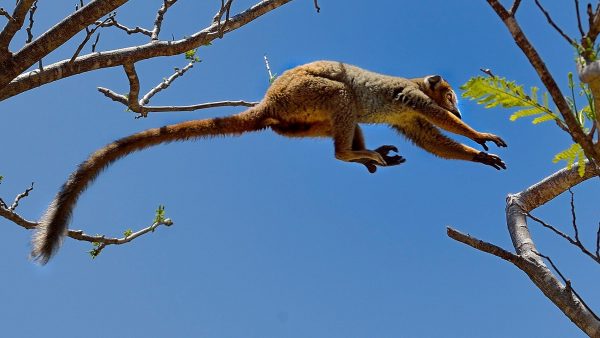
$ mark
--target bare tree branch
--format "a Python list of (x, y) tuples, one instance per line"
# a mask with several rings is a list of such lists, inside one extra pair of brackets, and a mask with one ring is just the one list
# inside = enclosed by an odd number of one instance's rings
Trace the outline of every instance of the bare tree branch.
[(124, 31), (129, 35), (139, 33), (146, 35), (150, 38), (152, 36), (152, 32), (149, 30), (137, 26), (134, 28), (130, 28), (126, 26), (119, 23), (116, 19), (116, 12), (108, 21), (103, 24), (102, 22), (98, 21), (97, 20), (95, 24), (100, 25), (102, 25), (102, 27), (109, 27), (113, 26)]
[(516, 264), (522, 264), (522, 258), (500, 247), (495, 245), (488, 242), (483, 241), (472, 236), (467, 234), (464, 234), (450, 227), (447, 227), (447, 235), (451, 238), (455, 240), (470, 246), (478, 250), (491, 254), (509, 262)]
[(153, 41), (157, 41), (161, 28), (165, 13), (166, 13), (170, 6), (171, 6), (178, 0), (163, 0), (163, 4), (157, 13), (157, 16), (154, 23), (154, 28), (151, 35), (151, 40)]
[(511, 16), (515, 16), (518, 9), (520, 5), (521, 1), (522, 0), (515, 0), (509, 11)]
[(528, 217), (535, 221), (544, 227), (551, 230), (553, 232), (566, 240), (571, 244), (579, 248), (584, 254), (593, 259), (596, 263), (600, 264), (600, 256), (596, 256), (585, 247), (583, 243), (579, 239), (576, 231), (576, 237), (575, 239), (570, 236), (559, 230), (555, 227), (534, 216), (530, 212), (525, 213)]
[[(0, 33), (0, 64), (6, 59), (10, 58), (11, 54), (8, 49), (9, 45), (17, 31), (21, 29), (25, 19), (27, 13), (35, 0), (21, 0), (16, 3), (16, 6), (10, 19)], [(0, 81), (0, 87), (3, 85)], [(0, 65), (0, 69), (3, 69)]]
[[(314, 6), (318, 14), (319, 12), (320, 14), (320, 8), (318, 2), (318, 0), (314, 0)], [(521, 0), (516, 0), (519, 1)]]
[(34, 16), (36, 9), (37, 11), (37, 6), (38, 0), (35, 0), (32, 5), (32, 6), (29, 11), (29, 23), (27, 28), (26, 29), (27, 36), (28, 36), (26, 40), (26, 44), (31, 42), (33, 38), (32, 30), (34, 23)]
[(177, 68), (174, 73), (174, 74), (160, 82), (159, 84), (150, 90), (147, 94), (143, 96), (139, 103), (141, 106), (148, 104), (151, 98), (158, 93), (163, 90), (167, 88), (179, 77), (184, 75), (187, 71), (193, 67), (195, 61), (192, 61), (182, 68), (181, 69)]
[[(235, 106), (251, 107), (256, 105), (260, 102), (251, 102), (240, 100), (235, 101), (219, 101), (192, 105), (178, 106), (144, 106), (143, 108), (145, 113), (154, 112), (172, 112), (193, 111), (218, 107)], [(101, 87), (98, 87), (98, 91), (114, 101), (119, 102), (127, 106), (129, 105), (128, 97), (114, 92), (109, 89)], [(139, 113), (139, 112), (132, 109), (132, 111)]]
[(96, 35), (95, 41), (93, 43), (91, 47), (91, 49), (92, 53), (96, 51), (96, 48), (99, 41), (100, 36), (100, 32), (99, 31)]
[(574, 0), (575, 5), (578, 28), (582, 38), (583, 36), (584, 38), (585, 34), (582, 25), (579, 7), (579, 0)]
[(7, 12), (6, 11), (4, 8), (0, 8), (0, 15), (6, 17), (9, 21), (13, 21), (14, 20), (12, 16)]
[(526, 220), (527, 213), (552, 199), (572, 187), (585, 180), (600, 174), (595, 165), (586, 162), (586, 171), (583, 177), (579, 176), (577, 167), (561, 170), (519, 193), (508, 196), (506, 212), (507, 223), (512, 242), (518, 258), (514, 258), (512, 254), (491, 244), (483, 245), (475, 238), (467, 239), (465, 235), (457, 235), (455, 230), (447, 232), (450, 237), (475, 248), (495, 255), (511, 262), (528, 275), (534, 284), (572, 321), (582, 330), (591, 337), (596, 337), (600, 335), (600, 322), (594, 313), (590, 311), (579, 296), (572, 292), (570, 283), (565, 287), (561, 282), (544, 263), (539, 255), (528, 228)]
[(565, 284), (567, 290), (572, 292), (581, 302), (596, 319), (596, 320), (600, 321), (600, 319), (595, 313), (587, 304), (584, 300), (576, 291), (573, 287), (571, 281), (566, 278), (549, 256), (544, 255), (536, 251), (534, 251), (534, 253), (541, 257), (545, 259), (549, 262), (553, 269), (561, 278)]
[(549, 24), (571, 45), (575, 45), (575, 41), (563, 32), (561, 28), (553, 21), (549, 13), (544, 8), (539, 1), (540, 0), (535, 0), (535, 3), (545, 16)]
[[(105, 15), (112, 11), (129, 0), (94, 0), (67, 17), (59, 23), (45, 32), (33, 41), (25, 46), (11, 57), (4, 59), (0, 58), (0, 69), (4, 69), (8, 71), (0, 73), (0, 88), (5, 87), (11, 80), (41, 59), (69, 40), (86, 27)], [(29, 3), (27, 10), (31, 7), (33, 0), (22, 0), (18, 3)], [(0, 49), (2, 41), (2, 32), (0, 35)], [(21, 29), (22, 21), (18, 28)]]
[(31, 191), (33, 190), (34, 182), (32, 182), (29, 188), (27, 188), (24, 192), (19, 194), (15, 197), (14, 201), (11, 205), (11, 206), (7, 208), (10, 211), (15, 211), (19, 204), (20, 200), (28, 196)]
[[(80, 56), (71, 63), (65, 60), (46, 66), (42, 72), (34, 71), (22, 74), (4, 86), (2, 82), (4, 74), (0, 73), (0, 100), (8, 98), (33, 88), (70, 76), (98, 69), (118, 66), (156, 57), (177, 55), (209, 43), (219, 37), (218, 25), (214, 22), (212, 25), (184, 39), (175, 41), (157, 41), (143, 45)], [(223, 33), (228, 33), (293, 0), (264, 0), (231, 18), (223, 28)], [(4, 69), (14, 69), (9, 67), (4, 68), (0, 62), (0, 68)], [(18, 53), (24, 55), (25, 48)], [(37, 62), (37, 58), (32, 62)], [(30, 44), (34, 44), (37, 40)]]
[[(221, 6), (218, 12), (213, 19), (213, 24), (216, 23), (217, 25), (218, 37), (221, 38), (223, 37), (224, 31), (223, 27), (228, 23), (230, 15), (230, 10), (233, 0), (226, 0), (228, 1), (221, 0)], [(222, 25), (221, 20), (224, 13), (226, 16), (224, 23)]]
[[(84, 39), (81, 44), (80, 44), (71, 58), (69, 62), (72, 63), (76, 59), (79, 54), (91, 37), (96, 31), (98, 28), (102, 27), (103, 24), (110, 20), (110, 18), (115, 14), (113, 13), (112, 13), (104, 20), (99, 24), (96, 24), (91, 30), (87, 27), (85, 28), (86, 34), (85, 38)], [(93, 47), (94, 51), (95, 47)]]

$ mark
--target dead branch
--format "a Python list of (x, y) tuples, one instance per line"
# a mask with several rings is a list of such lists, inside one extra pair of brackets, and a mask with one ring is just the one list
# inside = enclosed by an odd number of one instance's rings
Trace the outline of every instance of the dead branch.
[(580, 8), (579, 4), (579, 0), (574, 0), (575, 7), (576, 11), (577, 22), (579, 31), (581, 35), (581, 37), (585, 37), (585, 33), (583, 29), (581, 19), (580, 12), (579, 8)]
[(6, 208), (10, 211), (15, 211), (19, 204), (20, 200), (28, 196), (31, 191), (33, 190), (34, 182), (32, 182), (29, 188), (28, 188), (23, 192), (17, 195), (14, 200), (10, 207)]
[(559, 275), (566, 287), (564, 288), (568, 291), (572, 292), (581, 302), (596, 319), (596, 320), (600, 321), (600, 319), (595, 313), (587, 304), (584, 300), (576, 291), (573, 287), (571, 281), (567, 279), (550, 257), (542, 254), (538, 252), (534, 251), (534, 253), (543, 258), (547, 260), (550, 264), (555, 272)]
[[(218, 12), (214, 17), (213, 20), (213, 24), (216, 23), (217, 25), (217, 30), (219, 34), (218, 37), (221, 38), (223, 37), (224, 31), (223, 27), (229, 22), (231, 4), (232, 4), (233, 0), (227, 0), (225, 3), (225, 0), (221, 0), (221, 6)], [(224, 13), (226, 17), (224, 22), (222, 25), (221, 20)]]
[[(14, 36), (22, 27), (27, 13), (35, 0), (21, 0), (17, 2), (17, 3), (12, 15), (9, 15), (10, 18), (7, 23), (3, 29), (0, 33), (0, 62), (3, 61), (11, 56), (8, 47)], [(5, 68), (0, 67), (1, 70)], [(1, 88), (1, 82), (0, 85)]]
[[(214, 24), (183, 39), (174, 41), (157, 41), (142, 45), (80, 56), (72, 62), (65, 60), (46, 66), (42, 72), (36, 70), (22, 74), (15, 78), (12, 74), (0, 73), (0, 101), (28, 90), (63, 78), (98, 69), (118, 66), (156, 57), (178, 55), (207, 44), (219, 37), (218, 23)], [(222, 29), (224, 34), (239, 28), (261, 16), (293, 0), (265, 0), (230, 18)], [(6, 66), (0, 61), (0, 69), (9, 69), (17, 74), (21, 72), (31, 65), (23, 60), (27, 59), (35, 63), (39, 58), (47, 53), (38, 51), (29, 46), (46, 40), (41, 38), (48, 35), (46, 33), (17, 53), (19, 62), (13, 61), (14, 69), (11, 65)], [(57, 28), (60, 24), (51, 29), (52, 32), (61, 31)], [(88, 5), (76, 13), (83, 11), (92, 4)], [(99, 18), (94, 17), (93, 23)], [(54, 43), (48, 47), (54, 48)], [(26, 54), (27, 50), (33, 54)]]
[(163, 4), (160, 8), (157, 13), (157, 16), (154, 23), (154, 29), (152, 30), (151, 39), (153, 41), (157, 41), (161, 28), (165, 13), (166, 13), (170, 6), (171, 6), (178, 0), (163, 0)]
[(13, 21), (14, 19), (4, 8), (0, 8), (0, 15), (1, 15), (7, 18), (9, 21)]
[[(175, 106), (143, 106), (144, 113), (157, 112), (174, 112), (193, 111), (218, 107), (235, 106), (251, 107), (256, 105), (260, 102), (252, 102), (240, 100), (234, 101), (220, 101), (197, 104), (193, 105)], [(96, 88), (103, 94), (114, 101), (121, 103), (127, 106), (129, 105), (128, 97), (117, 93), (109, 89), (101, 87)], [(141, 113), (130, 108), (134, 112), (141, 114)]]
[(98, 21), (95, 22), (96, 25), (100, 25), (103, 27), (115, 27), (124, 31), (129, 35), (140, 33), (146, 35), (149, 37), (153, 36), (152, 35), (152, 31), (137, 26), (134, 28), (130, 28), (124, 25), (123, 25), (116, 20), (116, 12), (108, 21), (103, 24), (102, 22)]
[(160, 82), (159, 84), (150, 90), (147, 94), (143, 96), (139, 103), (141, 106), (148, 104), (151, 98), (158, 93), (163, 90), (167, 88), (179, 77), (184, 75), (187, 71), (193, 67), (195, 61), (190, 61), (187, 65), (180, 69), (176, 67), (174, 74)]
[[(113, 13), (112, 13), (104, 20), (99, 24), (95, 24), (94, 28), (90, 29), (87, 27), (85, 27), (86, 35), (84, 39), (81, 44), (80, 44), (71, 58), (69, 62), (72, 63), (76, 59), (79, 54), (91, 37), (96, 31), (98, 28), (102, 27), (103, 24), (110, 20), (110, 18), (115, 14)], [(95, 44), (94, 42), (94, 47), (92, 48), (94, 52), (95, 47)]]
[(449, 230), (448, 235), (452, 238), (479, 250), (502, 258), (510, 262), (527, 274), (534, 284), (572, 321), (582, 330), (592, 337), (600, 336), (600, 321), (592, 311), (588, 308), (580, 297), (573, 292), (570, 282), (565, 286), (544, 263), (540, 256), (527, 226), (526, 215), (532, 210), (544, 204), (570, 188), (592, 177), (600, 175), (600, 171), (592, 164), (586, 162), (586, 171), (584, 177), (579, 176), (577, 167), (561, 170), (519, 193), (508, 196), (506, 210), (507, 224), (516, 255), (494, 245), (460, 233), (454, 230)]
[(515, 0), (509, 11), (511, 16), (515, 16), (518, 9), (520, 5), (521, 1), (522, 0)]
[(26, 44), (31, 42), (33, 38), (32, 30), (34, 23), (34, 16), (36, 9), (37, 11), (37, 6), (38, 0), (35, 0), (32, 5), (32, 6), (29, 11), (29, 23), (27, 28), (26, 29), (27, 36), (28, 36), (26, 40)]
[[(78, 33), (102, 17), (113, 11), (129, 0), (105, 0), (101, 1), (92, 1), (83, 7), (76, 11), (48, 30), (32, 42), (26, 45), (16, 53), (5, 58), (0, 57), (0, 68), (7, 71), (0, 73), (0, 88), (4, 88), (10, 81), (44, 57), (69, 40)], [(23, 14), (18, 17), (16, 15), (12, 15), (21, 22), (8, 28), (8, 24), (0, 35), (0, 51), (5, 49), (8, 54), (7, 46), (15, 32), (21, 28), (25, 14), (31, 6), (34, 0), (21, 0), (15, 11), (19, 10), (20, 7), (26, 7)]]
[(549, 24), (568, 42), (571, 46), (575, 44), (575, 40), (574, 40), (564, 33), (560, 27), (554, 22), (549, 13), (541, 4), (539, 0), (535, 0), (535, 3), (545, 16)]
[(550, 230), (557, 235), (563, 238), (573, 245), (580, 249), (583, 253), (592, 259), (597, 263), (600, 264), (600, 256), (595, 255), (585, 247), (583, 243), (579, 240), (577, 229), (576, 232), (575, 239), (566, 234), (555, 227), (534, 216), (530, 212), (524, 214), (533, 220), (544, 227)]

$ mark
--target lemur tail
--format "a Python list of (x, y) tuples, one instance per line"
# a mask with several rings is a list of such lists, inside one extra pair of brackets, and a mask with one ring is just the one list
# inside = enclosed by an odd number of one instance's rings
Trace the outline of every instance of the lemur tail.
[(182, 141), (190, 139), (214, 136), (230, 136), (239, 135), (246, 132), (258, 131), (266, 127), (263, 106), (259, 104), (241, 113), (228, 117), (189, 121), (146, 130), (126, 137), (113, 142), (91, 154), (69, 177), (51, 203), (40, 221), (33, 236), (31, 258), (44, 265), (59, 248), (63, 238), (66, 234), (68, 225), (74, 208), (79, 197), (88, 186), (105, 168), (120, 158), (137, 151), (159, 144), (175, 141)]

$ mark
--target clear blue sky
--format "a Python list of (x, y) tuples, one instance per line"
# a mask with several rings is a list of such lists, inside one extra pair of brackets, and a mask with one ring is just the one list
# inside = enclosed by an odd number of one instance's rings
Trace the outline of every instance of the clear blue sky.
[[(569, 139), (553, 125), (532, 126), (528, 121), (509, 122), (509, 111), (484, 109), (464, 100), (461, 104), (464, 120), (476, 129), (500, 134), (509, 144), (509, 149), (491, 148), (509, 164), (505, 173), (474, 163), (441, 160), (410, 144), (384, 126), (365, 126), (367, 145), (396, 144), (408, 162), (371, 175), (361, 166), (335, 161), (330, 140), (286, 139), (269, 132), (243, 136), (164, 145), (131, 156), (110, 167), (80, 199), (71, 227), (118, 237), (127, 228), (136, 229), (150, 225), (156, 205), (163, 204), (175, 224), (121, 247), (109, 247), (94, 261), (88, 256), (91, 244), (67, 239), (58, 255), (44, 268), (27, 261), (30, 232), (1, 219), (3, 243), (0, 247), (0, 336), (7, 337), (111, 337), (341, 337), (571, 337), (584, 336), (517, 268), (446, 238), (447, 224), (511, 249), (504, 219), (505, 195), (523, 189), (562, 167), (551, 162), (553, 154), (569, 146)], [(153, 104), (188, 104), (230, 99), (260, 100), (268, 84), (262, 56), (268, 54), (274, 73), (317, 59), (339, 60), (390, 75), (413, 77), (439, 73), (457, 87), (486, 67), (528, 86), (541, 84), (486, 1), (320, 1), (322, 13), (316, 14), (310, 0), (296, 0), (198, 51), (203, 62), (154, 99)], [(188, 113), (164, 113), (137, 120), (121, 106), (103, 97), (95, 88), (101, 85), (124, 93), (128, 82), (121, 68), (98, 71), (59, 81), (0, 103), (2, 152), (0, 196), (10, 200), (35, 180), (35, 189), (18, 210), (26, 218), (37, 219), (71, 171), (94, 150), (119, 137), (151, 127), (236, 112), (241, 109), (218, 109)], [(540, 250), (553, 257), (588, 302), (599, 310), (598, 267), (556, 238), (531, 223)], [(573, 70), (574, 51), (551, 29), (529, 0), (523, 3), (518, 18), (557, 78), (566, 88), (566, 73)], [(220, 1), (179, 1), (167, 14), (162, 37), (182, 37), (208, 25)], [(581, 233), (592, 246), (598, 220), (597, 179), (575, 188)], [(182, 56), (139, 63), (143, 92), (186, 63)], [(148, 6), (136, 1), (118, 10), (118, 19), (126, 25), (151, 25), (159, 0)], [(40, 1), (35, 29), (36, 35), (73, 9), (74, 3)], [(556, 20), (574, 37), (577, 30), (571, 1), (544, 1)], [(569, 218), (568, 200), (563, 196), (537, 212), (541, 217), (568, 230)], [(136, 40), (120, 32), (103, 30), (99, 46), (104, 49), (130, 45)], [(69, 57), (80, 39), (43, 61), (47, 64)], [(250, 6), (254, 0), (234, 1), (234, 12)], [(471, 141), (452, 136), (471, 145)]]

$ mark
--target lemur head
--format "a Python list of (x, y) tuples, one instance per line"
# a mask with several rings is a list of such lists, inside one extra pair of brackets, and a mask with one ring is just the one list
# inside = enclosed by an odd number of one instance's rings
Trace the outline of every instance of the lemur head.
[(455, 93), (449, 84), (439, 75), (432, 75), (423, 78), (423, 86), (422, 86), (424, 93), (432, 99), (441, 107), (446, 109), (459, 118), (461, 118), (461, 114), (457, 106), (457, 97)]

